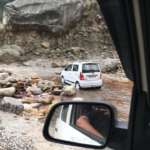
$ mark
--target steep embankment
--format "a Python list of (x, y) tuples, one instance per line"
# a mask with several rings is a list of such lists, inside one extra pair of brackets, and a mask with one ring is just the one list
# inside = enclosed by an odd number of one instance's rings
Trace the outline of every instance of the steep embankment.
[(40, 1), (43, 3), (36, 3), (37, 0), (31, 2), (22, 0), (15, 0), (11, 3), (8, 3), (5, 7), (3, 15), (3, 28), (1, 29), (0, 40), (0, 58), (1, 62), (5, 62), (22, 61), (40, 57), (41, 58), (42, 56), (51, 59), (62, 59), (75, 60), (82, 59), (103, 58), (110, 57), (112, 58), (117, 57), (107, 28), (104, 22), (102, 15), (99, 15), (100, 11), (96, 0), (81, 0), (59, 1), (55, 0), (47, 1)]

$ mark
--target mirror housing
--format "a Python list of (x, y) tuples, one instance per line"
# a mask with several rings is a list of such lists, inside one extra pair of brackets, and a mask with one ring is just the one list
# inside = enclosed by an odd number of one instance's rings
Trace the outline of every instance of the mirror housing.
[[(111, 106), (108, 105), (103, 103), (95, 102), (78, 102), (72, 101), (74, 102), (62, 102), (57, 104), (53, 106), (48, 115), (45, 122), (43, 130), (43, 134), (45, 138), (49, 141), (57, 143), (69, 145), (76, 146), (91, 148), (98, 148), (98, 149), (106, 147), (106, 146), (109, 141), (114, 121), (114, 114), (112, 109)], [(97, 134), (96, 136), (90, 131), (84, 129), (85, 133), (84, 131), (83, 133), (83, 128), (79, 127), (79, 124), (74, 124), (73, 126), (66, 124), (66, 126), (65, 127), (63, 122), (61, 125), (62, 119), (61, 121), (62, 118), (60, 117), (65, 107), (68, 107), (70, 112), (73, 111), (74, 108), (81, 108), (80, 110), (86, 110), (82, 108), (85, 108), (84, 106), (89, 109), (91, 110), (91, 108), (97, 111), (98, 109), (99, 113), (107, 114), (107, 121), (106, 125), (103, 124), (104, 127), (105, 125), (105, 133), (108, 133), (103, 136), (105, 137), (101, 136), (98, 138)], [(74, 117), (75, 115), (72, 114), (70, 115), (73, 120), (75, 120)], [(78, 116), (78, 120), (72, 122), (80, 123), (79, 122), (79, 118)], [(68, 135), (66, 139), (66, 134), (72, 135), (69, 138)], [(94, 111), (88, 111), (88, 113), (92, 112)], [(101, 133), (104, 133), (104, 131), (99, 134), (102, 135)], [(73, 112), (77, 112), (77, 109), (76, 110)], [(62, 132), (61, 133), (59, 132), (58, 131), (58, 130)], [(101, 121), (99, 122), (103, 122), (105, 121)], [(75, 137), (75, 134), (76, 135), (78, 136)], [(102, 131), (102, 129), (99, 130)], [(60, 128), (62, 129), (57, 129)], [(73, 135), (74, 137), (72, 138)], [(98, 142), (99, 140), (99, 144)]]

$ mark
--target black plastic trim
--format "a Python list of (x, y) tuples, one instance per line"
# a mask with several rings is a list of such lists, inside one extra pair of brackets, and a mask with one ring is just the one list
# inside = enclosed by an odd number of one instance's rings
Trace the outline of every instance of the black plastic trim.
[[(45, 138), (46, 139), (49, 141), (53, 142), (67, 145), (76, 146), (88, 148), (101, 149), (105, 148), (108, 144), (110, 140), (111, 135), (114, 124), (114, 114), (113, 107), (111, 107), (111, 105), (106, 104), (98, 102), (92, 102), (82, 101), (84, 102), (78, 101), (80, 102), (76, 101), (72, 102), (73, 101), (68, 102), (69, 101), (65, 102), (61, 102), (53, 106), (49, 113), (48, 113), (44, 126), (43, 131), (43, 135)], [(76, 143), (70, 142), (65, 141), (56, 139), (50, 136), (48, 130), (50, 122), (52, 118), (53, 114), (55, 110), (58, 106), (64, 105), (67, 104), (94, 104), (101, 105), (108, 108), (110, 111), (110, 116), (111, 114), (110, 119), (111, 117), (110, 123), (110, 127), (108, 137), (106, 141), (105, 145), (101, 146), (94, 146), (83, 144)]]

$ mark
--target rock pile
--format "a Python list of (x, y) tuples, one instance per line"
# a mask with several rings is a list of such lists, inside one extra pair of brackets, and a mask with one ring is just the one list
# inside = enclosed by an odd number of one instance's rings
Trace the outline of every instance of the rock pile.
[(50, 106), (54, 103), (60, 99), (60, 95), (62, 95), (62, 93), (68, 93), (64, 95), (67, 96), (71, 96), (75, 95), (75, 91), (69, 90), (63, 90), (61, 83), (60, 77), (58, 75), (52, 76), (48, 79), (50, 80), (43, 79), (36, 75), (34, 75), (31, 77), (27, 78), (19, 79), (11, 72), (4, 70), (0, 70), (0, 98), (1, 96), (0, 105), (0, 110), (11, 112), (16, 114), (29, 113), (42, 116), (46, 114), (48, 111)]

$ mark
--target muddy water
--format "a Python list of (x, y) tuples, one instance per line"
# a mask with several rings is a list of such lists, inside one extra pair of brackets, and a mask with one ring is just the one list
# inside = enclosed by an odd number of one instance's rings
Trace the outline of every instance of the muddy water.
[[(91, 101), (95, 101), (104, 102), (108, 103), (112, 105), (116, 108), (117, 111), (116, 116), (118, 121), (123, 121), (128, 122), (128, 119), (130, 107), (131, 97), (133, 83), (129, 81), (117, 80), (113, 80), (105, 77), (103, 87), (100, 89), (83, 89), (78, 91), (76, 96), (74, 97), (79, 97), (86, 101), (86, 100)], [(63, 100), (72, 100), (75, 98), (63, 98)]]

